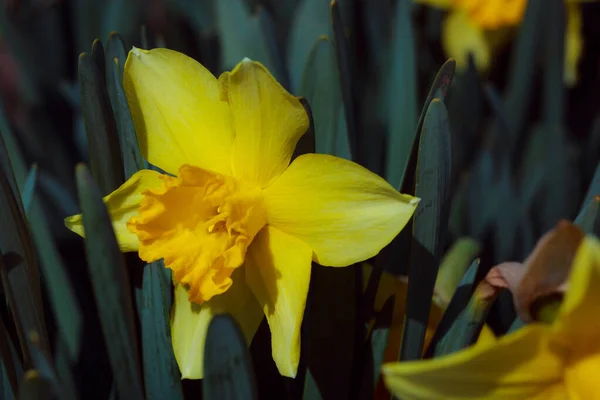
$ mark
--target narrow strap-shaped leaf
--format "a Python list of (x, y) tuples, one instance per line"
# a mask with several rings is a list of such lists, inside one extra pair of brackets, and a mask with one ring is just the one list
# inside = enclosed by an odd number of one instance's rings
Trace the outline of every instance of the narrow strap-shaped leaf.
[(125, 179), (118, 136), (113, 113), (105, 85), (106, 81), (105, 72), (104, 56), (98, 56), (100, 43), (96, 41), (92, 56), (82, 52), (79, 58), (78, 72), (81, 98), (81, 107), (89, 148), (91, 168), (93, 175), (103, 195), (110, 193), (123, 183)]
[(410, 155), (405, 164), (400, 183), (398, 187), (401, 193), (413, 193), (415, 184), (414, 179), (417, 166), (417, 157), (419, 148), (418, 144), (420, 139), (421, 133), (427, 110), (435, 97), (444, 101), (453, 79), (456, 66), (454, 59), (448, 59), (442, 66), (438, 72), (432, 85), (421, 112), (416, 129), (416, 133), (410, 147)]
[(459, 284), (456, 291), (447, 307), (435, 333), (423, 357), (428, 358), (443, 354), (448, 349), (447, 345), (453, 339), (453, 335), (460, 334), (463, 322), (458, 321), (461, 315), (467, 306), (473, 294), (474, 288), (474, 284), (480, 263), (479, 259), (475, 259), (471, 264)]
[(583, 208), (580, 211), (574, 222), (575, 224), (580, 226), (586, 233), (595, 235), (600, 237), (600, 195), (594, 197), (590, 203), (584, 204)]
[[(325, 399), (337, 397), (342, 398), (348, 398), (351, 394), (351, 381), (353, 368), (363, 368), (354, 358), (353, 349), (355, 341), (356, 300), (354, 267), (342, 268), (325, 268), (315, 264), (312, 268), (308, 301), (303, 324), (303, 350), (306, 355), (305, 359), (308, 370), (305, 379), (305, 395), (318, 393)], [(332, 287), (336, 287), (334, 297), (331, 291)], [(336, 364), (336, 369), (330, 366)]]
[(123, 73), (124, 67), (127, 57), (122, 39), (118, 34), (113, 32), (110, 35), (107, 41), (106, 56), (106, 70), (107, 90), (115, 120), (116, 128), (119, 139), (121, 154), (123, 161), (125, 178), (127, 179), (140, 169), (144, 168), (144, 161), (140, 151), (132, 118), (123, 87)]
[[(59, 335), (63, 336), (70, 361), (74, 362), (78, 359), (81, 340), (82, 322), (81, 311), (63, 261), (50, 230), (47, 218), (43, 211), (37, 192), (33, 191), (28, 218), (34, 244), (39, 254), (43, 255), (39, 261), (45, 280), (50, 302), (57, 322)], [(15, 183), (22, 191), (26, 193), (25, 161), (12, 133), (7, 126), (2, 131), (2, 136), (0, 140), (1, 145), (6, 147), (11, 166), (13, 167)], [(57, 189), (56, 200), (60, 200), (60, 204), (68, 209), (76, 207), (73, 201), (68, 194)], [(39, 183), (43, 186), (46, 175), (43, 170), (39, 172)], [(4, 119), (0, 114), (0, 122)], [(67, 378), (60, 376), (64, 381)]]
[(75, 399), (74, 387), (70, 386), (70, 382), (66, 385), (60, 382), (53, 363), (49, 355), (40, 346), (40, 336), (35, 332), (30, 332), (28, 337), (29, 341), (33, 366), (42, 378), (43, 378), (49, 383), (51, 391), (60, 399), (71, 400)]
[(170, 306), (170, 289), (173, 281), (164, 273), (165, 268), (163, 260), (159, 260), (143, 267), (142, 289), (136, 289), (136, 298), (140, 323), (142, 342), (143, 369), (146, 398), (183, 400), (183, 394), (181, 384), (181, 376), (173, 352), (171, 342), (171, 333), (169, 321)]
[(598, 162), (594, 173), (591, 181), (589, 184), (583, 204), (584, 206), (592, 202), (596, 196), (600, 196), (600, 162)]
[[(18, 357), (12, 345), (12, 340), (2, 319), (0, 317), (0, 358), (2, 359), (3, 367), (3, 373), (5, 376), (5, 384), (8, 384), (14, 395), (19, 392), (19, 381), (23, 373), (22, 367), (18, 362)], [(5, 394), (7, 391), (5, 388), (4, 390)]]
[(22, 328), (20, 339), (24, 357), (29, 361), (29, 356), (26, 343), (23, 336), (24, 332), (32, 330), (40, 333), (44, 349), (49, 349), (41, 298), (39, 271), (37, 267), (35, 254), (28, 225), (22, 212), (23, 208), (18, 191), (15, 193), (9, 182), (8, 176), (14, 177), (11, 170), (5, 170), (6, 166), (10, 167), (4, 141), (0, 139), (0, 159), (3, 159), (0, 171), (0, 219), (4, 225), (0, 231), (0, 252), (3, 256), (3, 284), (5, 288), (10, 287), (14, 295), (14, 301), (10, 304), (13, 314)]
[(40, 375), (39, 371), (33, 370), (28, 370), (25, 374), (21, 382), (18, 400), (50, 400), (54, 398), (51, 382), (46, 378)]
[(342, 102), (340, 84), (335, 56), (335, 50), (329, 37), (323, 36), (317, 40), (311, 51), (304, 70), (300, 94), (305, 97), (311, 105), (313, 113), (317, 153), (330, 154), (334, 155), (338, 131), (338, 125)]
[(260, 62), (266, 66), (280, 82), (284, 78), (276, 67), (277, 65), (270, 50), (268, 41), (265, 34), (263, 23), (257, 15), (251, 14), (246, 0), (231, 0), (225, 2), (221, 1), (215, 2), (219, 33), (221, 44), (221, 57), (222, 67), (229, 70), (233, 69), (244, 57)]
[(422, 350), (438, 267), (447, 227), (449, 189), (451, 168), (450, 137), (447, 112), (443, 102), (435, 98), (430, 105), (424, 120), (419, 146), (415, 193), (421, 200), (415, 213), (413, 231), (407, 300), (407, 311), (403, 334), (400, 358), (404, 360), (415, 360), (420, 358)]
[(122, 253), (119, 248), (108, 212), (103, 202), (101, 193), (86, 167), (80, 163), (75, 171), (86, 239), (85, 243), (89, 271), (109, 358), (120, 397), (126, 399), (144, 399), (139, 368), (138, 347), (135, 334), (134, 313), (129, 288), (129, 280)]
[(233, 318), (226, 313), (214, 316), (208, 327), (204, 352), (204, 367), (203, 396), (204, 400), (231, 400), (256, 399), (257, 395), (251, 361), (245, 339), (239, 327)]
[(33, 164), (30, 169), (27, 176), (21, 197), (25, 213), (27, 214), (31, 207), (34, 192), (35, 188), (37, 182), (38, 170), (37, 164)]
[[(509, 125), (508, 135), (513, 146), (520, 131), (524, 124), (532, 94), (532, 85), (530, 84), (534, 77), (536, 59), (539, 49), (539, 40), (541, 32), (542, 12), (547, 3), (547, 0), (528, 0), (523, 21), (520, 25), (515, 45), (513, 51), (511, 65), (503, 110)], [(498, 125), (494, 124), (491, 128), (493, 132), (497, 132)], [(558, 79), (562, 81), (562, 76)]]
[(415, 140), (415, 128), (417, 124), (417, 80), (415, 46), (415, 38), (413, 34), (412, 13), (412, 0), (397, 0), (396, 5), (395, 18), (393, 26), (393, 37), (391, 46), (392, 58), (389, 74), (388, 103), (389, 148), (387, 153), (386, 178), (391, 185), (398, 188), (401, 184), (405, 167), (411, 155), (412, 144)]
[(358, 154), (358, 136), (355, 112), (355, 97), (353, 85), (353, 77), (352, 70), (353, 66), (349, 48), (347, 41), (339, 7), (337, 0), (331, 1), (331, 16), (335, 49), (343, 103), (344, 109), (344, 113), (350, 146), (350, 151), (353, 160), (360, 161)]
[(544, 41), (543, 45), (544, 53), (544, 87), (543, 106), (543, 117), (544, 123), (550, 126), (559, 125), (563, 123), (565, 106), (564, 97), (564, 86), (563, 82), (565, 49), (565, 4), (564, 0), (546, 0), (543, 9), (544, 13), (543, 34)]

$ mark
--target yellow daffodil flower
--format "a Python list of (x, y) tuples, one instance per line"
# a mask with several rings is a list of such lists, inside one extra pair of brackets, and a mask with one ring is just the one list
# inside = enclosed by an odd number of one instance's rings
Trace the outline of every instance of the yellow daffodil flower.
[(600, 243), (596, 237), (586, 237), (579, 246), (573, 264), (564, 300), (553, 324), (534, 322), (515, 332), (485, 345), (478, 345), (447, 356), (431, 360), (384, 364), (383, 369), (385, 382), (391, 392), (403, 399), (503, 399), (596, 399), (600, 390), (598, 375), (600, 371), (600, 273)]
[[(477, 69), (481, 71), (487, 71), (490, 66), (495, 50), (506, 42), (515, 27), (521, 23), (524, 16), (527, 0), (415, 0), (419, 3), (426, 4), (433, 7), (450, 10), (450, 12), (443, 22), (442, 45), (448, 57), (453, 57), (456, 61), (458, 69), (465, 69), (468, 63), (468, 54), (472, 52)], [(565, 0), (567, 13), (565, 39), (565, 50), (564, 81), (567, 86), (572, 86), (577, 83), (578, 78), (577, 69), (583, 51), (582, 22), (580, 3), (598, 0)]]
[[(124, 86), (143, 157), (169, 174), (142, 169), (104, 199), (112, 219), (117, 238), (123, 251), (138, 251), (140, 258), (148, 263), (163, 258), (167, 268), (172, 270), (176, 288), (171, 320), (173, 347), (183, 378), (199, 379), (203, 377), (203, 351), (207, 326), (213, 315), (227, 311), (237, 320), (249, 343), (265, 315), (272, 333), (272, 355), (281, 374), (290, 377), (296, 376), (300, 351), (300, 331), (313, 261), (325, 266), (342, 267), (373, 257), (395, 237), (411, 217), (419, 199), (399, 193), (380, 177), (355, 163), (328, 155), (305, 154), (290, 162), (297, 142), (309, 127), (309, 118), (299, 99), (288, 93), (260, 63), (245, 59), (230, 72), (225, 72), (217, 79), (199, 63), (180, 53), (165, 49), (142, 50), (134, 48), (128, 55), (124, 72)], [(81, 214), (66, 219), (66, 226), (84, 236)]]

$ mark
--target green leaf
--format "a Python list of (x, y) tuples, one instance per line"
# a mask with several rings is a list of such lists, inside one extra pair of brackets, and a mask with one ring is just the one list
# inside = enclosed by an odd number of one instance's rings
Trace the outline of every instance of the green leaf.
[(54, 398), (51, 384), (47, 379), (43, 377), (35, 370), (28, 370), (25, 374), (21, 382), (19, 394), (19, 400), (51, 400)]
[(245, 339), (237, 323), (230, 315), (221, 314), (214, 316), (208, 327), (204, 352), (204, 365), (203, 398), (207, 400), (227, 400), (256, 399), (257, 395), (251, 361)]
[(78, 164), (76, 171), (76, 178), (80, 203), (83, 214), (83, 222), (86, 240), (85, 244), (87, 255), (89, 273), (111, 365), (119, 396), (128, 399), (144, 399), (139, 368), (138, 348), (135, 332), (134, 313), (130, 293), (129, 279), (122, 254), (119, 248), (108, 212), (103, 202), (100, 190), (83, 164)]
[[(356, 305), (357, 301), (355, 268), (363, 268), (359, 265), (345, 268), (326, 268), (315, 264), (312, 268), (308, 301), (303, 324), (303, 350), (306, 356), (307, 373), (304, 386), (307, 393), (319, 393), (324, 398), (350, 398), (353, 367), (362, 367), (354, 357), (353, 351), (356, 338), (355, 328), (357, 315)], [(335, 286), (335, 296), (331, 291)], [(305, 398), (310, 398), (305, 392)], [(332, 364), (337, 367), (331, 369)]]
[(18, 392), (19, 388), (18, 386), (23, 372), (18, 355), (8, 331), (2, 319), (0, 317), (0, 357), (2, 360), (2, 374), (3, 386), (6, 385), (4, 389), (4, 395), (8, 394), (7, 392), (11, 391), (10, 395), (3, 398), (14, 398), (14, 394)]
[[(69, 360), (75, 362), (79, 355), (82, 326), (81, 311), (69, 278), (66, 273), (66, 268), (51, 233), (47, 219), (42, 210), (42, 206), (36, 192), (33, 191), (28, 218), (35, 247), (41, 256), (40, 263), (47, 287), (51, 305), (58, 325), (58, 332), (65, 342)], [(5, 143), (12, 167), (15, 172), (14, 177), (16, 181), (13, 186), (19, 187), (22, 192), (26, 192), (26, 186), (27, 179), (25, 175), (26, 165), (22, 154), (7, 124), (0, 131), (2, 135), (0, 142), (2, 149)], [(58, 190), (55, 197), (60, 200), (60, 204), (65, 205), (73, 202), (65, 191)], [(40, 185), (44, 184), (44, 171), (40, 171)], [(2, 113), (0, 113), (0, 128), (5, 120)], [(62, 376), (64, 370), (60, 370), (61, 376), (65, 382), (68, 379)], [(7, 162), (8, 158), (0, 157), (0, 161)]]
[(226, 2), (220, 1), (216, 2), (216, 7), (219, 35), (221, 42), (221, 67), (226, 70), (231, 70), (245, 57), (263, 63), (278, 81), (285, 82), (284, 72), (277, 69), (278, 64), (275, 60), (275, 55), (271, 53), (263, 23), (257, 15), (251, 15), (245, 0), (231, 0)]
[[(525, 123), (525, 119), (528, 112), (532, 94), (532, 87), (531, 83), (534, 79), (536, 57), (538, 56), (539, 40), (542, 29), (542, 12), (547, 2), (546, 0), (529, 0), (527, 4), (523, 21), (520, 25), (515, 45), (513, 51), (503, 110), (508, 122), (507, 136), (503, 140), (510, 140), (510, 146), (515, 146), (520, 132)], [(494, 136), (500, 137), (499, 127), (497, 123), (491, 127)], [(562, 82), (562, 75), (559, 80)]]
[(39, 272), (37, 268), (35, 251), (34, 251), (29, 228), (25, 220), (23, 208), (4, 142), (0, 138), (0, 219), (3, 225), (0, 231), (0, 246), (2, 258), (2, 281), (17, 328), (25, 361), (30, 360), (26, 337), (26, 332), (33, 331), (38, 332), (42, 337), (44, 350), (50, 350), (45, 325), (41, 294)]
[(338, 125), (340, 113), (342, 106), (338, 72), (336, 66), (335, 51), (332, 43), (326, 36), (322, 36), (316, 42), (310, 54), (304, 70), (300, 94), (306, 98), (311, 106), (313, 114), (317, 153), (330, 154), (334, 155), (336, 151), (335, 147), (338, 136)]
[(123, 76), (124, 66), (127, 56), (123, 42), (119, 34), (112, 32), (107, 40), (106, 57), (106, 68), (107, 90), (115, 120), (117, 133), (119, 138), (120, 148), (124, 167), (125, 179), (127, 179), (140, 169), (144, 168), (144, 160), (141, 155), (133, 122), (123, 87)]
[(368, 338), (368, 347), (370, 351), (368, 362), (372, 363), (372, 368), (364, 372), (372, 372), (371, 381), (365, 387), (363, 391), (365, 398), (369, 398), (369, 394), (374, 392), (378, 384), (381, 371), (381, 366), (383, 362), (390, 332), (390, 327), (393, 317), (395, 301), (395, 296), (391, 296), (384, 304), (381, 310), (376, 317), (374, 325)]
[(59, 399), (74, 400), (75, 396), (74, 386), (71, 385), (71, 381), (67, 386), (59, 382), (58, 375), (48, 353), (45, 353), (41, 346), (39, 334), (33, 332), (29, 334), (29, 340), (31, 353), (32, 363), (33, 366), (41, 378), (43, 378), (49, 385), (50, 391), (56, 395)]
[(310, 55), (314, 50), (316, 42), (323, 36), (327, 36), (332, 33), (331, 26), (329, 2), (325, 0), (300, 0), (296, 7), (289, 31), (289, 36), (287, 50), (287, 63), (290, 74), (290, 83), (292, 92), (295, 93), (301, 91), (303, 79)]
[(600, 196), (595, 196), (592, 201), (584, 205), (580, 211), (574, 222), (575, 224), (579, 226), (588, 234), (600, 236)]
[(443, 102), (436, 98), (430, 104), (424, 120), (419, 146), (415, 193), (421, 200), (415, 212), (409, 278), (409, 284), (407, 296), (407, 312), (404, 326), (400, 360), (418, 360), (421, 355), (439, 262), (444, 245), (444, 241), (447, 228), (451, 157), (450, 150), (450, 135), (447, 112)]
[(392, 186), (399, 188), (402, 183), (403, 170), (411, 155), (411, 146), (415, 139), (415, 129), (417, 125), (417, 81), (415, 47), (412, 20), (412, 0), (397, 0), (395, 18), (393, 25), (393, 36), (391, 48), (392, 57), (388, 79), (389, 83), (388, 90), (388, 116), (389, 138), (386, 172), (386, 178)]
[(143, 270), (142, 289), (136, 289), (136, 298), (141, 328), (144, 382), (147, 397), (158, 399), (184, 399), (181, 385), (181, 376), (172, 349), (169, 317), (170, 309), (170, 299), (172, 283), (170, 277), (164, 273), (165, 268), (164, 262), (161, 260), (144, 266)]
[(409, 157), (404, 161), (402, 177), (398, 187), (400, 192), (405, 193), (414, 193), (414, 178), (416, 174), (419, 146), (418, 146), (425, 118), (431, 102), (436, 98), (444, 101), (453, 79), (456, 63), (453, 59), (448, 59), (442, 66), (437, 74), (431, 87), (420, 115), (416, 129), (416, 132), (410, 145)]
[(99, 41), (95, 41), (91, 57), (85, 53), (80, 54), (78, 69), (82, 112), (89, 148), (91, 168), (94, 178), (98, 183), (102, 195), (106, 195), (120, 186), (124, 181), (124, 170), (115, 122), (106, 87), (104, 54)]
[(350, 149), (350, 142), (348, 134), (344, 112), (343, 105), (340, 105), (340, 108), (338, 120), (338, 128), (336, 138), (335, 146), (334, 155), (348, 160), (352, 160)]
[(544, 3), (543, 12), (545, 17), (542, 27), (543, 36), (544, 62), (544, 84), (543, 109), (543, 119), (545, 124), (549, 126), (559, 125), (563, 123), (565, 110), (563, 77), (564, 73), (565, 43), (565, 5), (564, 0), (548, 0)]
[[(465, 346), (465, 342), (471, 342), (474, 327), (469, 318), (473, 316), (468, 311), (469, 305), (473, 298), (473, 287), (476, 277), (479, 265), (479, 260), (475, 259), (471, 264), (457, 287), (456, 294), (452, 299), (445, 312), (427, 351), (426, 357), (433, 355), (436, 357), (454, 352), (459, 350)], [(479, 330), (474, 329), (478, 336)]]
[(342, 101), (344, 108), (344, 115), (346, 123), (346, 128), (350, 146), (350, 151), (353, 160), (360, 162), (360, 158), (358, 152), (358, 136), (355, 114), (355, 97), (353, 79), (353, 62), (351, 58), (349, 45), (347, 40), (339, 6), (337, 0), (331, 1), (331, 16), (334, 42), (336, 53), (337, 65), (339, 73)]
[(21, 196), (22, 201), (25, 213), (28, 214), (32, 204), (32, 201), (36, 185), (37, 178), (38, 174), (38, 169), (37, 164), (33, 164), (30, 169), (25, 182)]
[(600, 196), (600, 162), (598, 162), (594, 174), (590, 183), (589, 184), (584, 201), (583, 202), (584, 205), (588, 204), (592, 202), (596, 196)]

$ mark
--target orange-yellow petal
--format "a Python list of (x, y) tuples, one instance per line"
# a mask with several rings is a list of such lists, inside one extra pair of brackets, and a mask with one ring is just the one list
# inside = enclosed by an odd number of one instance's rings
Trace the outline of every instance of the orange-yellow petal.
[(299, 139), (306, 131), (309, 125), (308, 115), (298, 98), (291, 95), (276, 81), (262, 64), (246, 59), (237, 65), (233, 71), (223, 73), (219, 79), (221, 86), (223, 100), (227, 100), (232, 110), (235, 132), (235, 139), (232, 156), (233, 176), (256, 183), (262, 187), (266, 186), (286, 169)]
[(304, 312), (310, 280), (312, 251), (309, 246), (299, 240), (272, 227), (266, 226), (255, 238), (249, 250), (245, 267), (246, 281), (262, 307), (268, 321), (272, 337), (272, 355), (280, 373), (284, 376), (295, 378), (300, 357), (300, 329)]
[(229, 313), (239, 324), (249, 345), (263, 318), (263, 312), (245, 283), (244, 274), (244, 268), (239, 268), (232, 275), (233, 284), (226, 293), (216, 296), (202, 305), (195, 304), (188, 301), (188, 293), (182, 285), (177, 284), (175, 290), (174, 303), (171, 316), (171, 330), (173, 350), (182, 375), (182, 379), (203, 379), (204, 349), (208, 325), (215, 314)]
[(140, 240), (139, 255), (144, 261), (150, 262), (164, 258), (165, 266), (172, 269), (175, 280), (189, 287), (189, 300), (200, 303), (226, 291), (232, 285), (231, 272), (243, 264), (247, 248), (256, 234), (266, 224), (266, 214), (263, 203), (261, 189), (256, 186), (213, 172), (185, 165), (179, 169), (178, 177), (162, 176), (163, 186), (146, 192), (139, 208), (139, 215), (132, 217), (127, 226)]
[[(140, 170), (133, 175), (117, 189), (103, 198), (113, 223), (113, 226), (121, 251), (125, 252), (138, 251), (139, 243), (137, 236), (131, 232), (126, 227), (126, 223), (132, 216), (136, 215), (145, 191), (162, 186), (161, 174), (155, 171), (149, 170)], [(82, 214), (78, 214), (65, 218), (65, 224), (67, 228), (85, 238)]]
[(124, 69), (124, 87), (142, 154), (151, 163), (172, 174), (176, 174), (181, 164), (188, 164), (225, 174), (230, 174), (230, 157), (234, 134), (231, 115), (227, 102), (221, 100), (219, 81), (203, 66), (191, 58), (176, 51), (160, 48), (149, 50), (134, 48), (129, 53)]
[(417, 198), (399, 193), (382, 178), (359, 165), (347, 160), (327, 155), (317, 154), (306, 154), (295, 159), (288, 169), (265, 190), (265, 200), (270, 225), (301, 240), (313, 249), (313, 260), (325, 266), (346, 266), (369, 258), (375, 255), (399, 233), (412, 216), (418, 202)]

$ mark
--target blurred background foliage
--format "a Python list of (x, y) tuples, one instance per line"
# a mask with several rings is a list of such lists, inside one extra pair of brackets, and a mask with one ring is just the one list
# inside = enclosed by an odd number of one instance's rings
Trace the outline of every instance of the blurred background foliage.
[[(587, 230), (598, 234), (598, 201), (600, 138), (600, 24), (600, 5), (590, 1), (581, 4), (583, 47), (576, 84), (566, 89), (562, 83), (564, 31), (560, 29), (564, 12), (560, 0), (530, 0), (524, 22), (510, 39), (494, 50), (488, 71), (477, 71), (474, 60), (454, 73), (450, 64), (435, 78), (447, 59), (442, 48), (443, 22), (449, 12), (404, 0), (338, 0), (333, 7), (328, 0), (4, 0), (0, 6), (0, 126), (4, 168), (9, 157), (15, 180), (7, 173), (2, 185), (21, 195), (11, 210), (20, 208), (28, 218), (33, 239), (15, 240), (18, 215), (4, 212), (2, 252), (32, 253), (18, 247), (33, 240), (41, 267), (41, 298), (28, 298), (12, 286), (13, 295), (44, 309), (30, 323), (47, 326), (31, 344), (54, 354), (56, 369), (48, 369), (43, 382), (69, 381), (66, 391), (87, 399), (116, 397), (109, 357), (112, 339), (106, 339), (106, 303), (96, 288), (97, 281), (121, 279), (118, 272), (98, 278), (87, 264), (82, 240), (64, 227), (63, 218), (94, 207), (92, 196), (85, 204), (86, 173), (73, 177), (77, 162), (90, 163), (90, 131), (116, 129), (122, 141), (129, 112), (119, 111), (120, 76), (126, 53), (131, 47), (170, 47), (198, 60), (216, 75), (235, 66), (244, 56), (262, 62), (288, 90), (307, 99), (313, 113), (314, 134), (299, 147), (352, 159), (383, 176), (395, 187), (423, 193), (435, 211), (399, 236), (435, 236), (432, 253), (436, 264), (453, 244), (462, 248), (464, 270), (478, 254), (477, 280), (499, 261), (524, 259), (541, 235), (563, 218), (579, 221)], [(302, 364), (310, 366), (294, 381), (279, 377), (271, 359), (268, 329), (264, 324), (250, 347), (259, 397), (315, 398), (319, 396), (345, 398), (356, 392), (348, 383), (358, 361), (340, 348), (357, 343), (356, 313), (368, 320), (372, 311), (348, 306), (347, 299), (357, 300), (356, 274), (315, 268), (305, 323)], [(131, 358), (141, 357), (146, 369), (150, 355), (157, 354), (155, 376), (171, 375), (161, 387), (169, 392), (150, 393), (148, 371), (143, 375), (148, 398), (182, 396), (169, 348), (160, 345), (168, 342), (169, 278), (159, 264), (145, 267), (128, 255), (131, 284), (116, 286), (132, 290), (136, 318), (121, 316), (137, 325), (115, 333), (114, 341), (131, 341)], [(448, 143), (423, 135), (418, 155), (419, 163), (431, 162), (438, 181), (433, 187), (419, 187), (414, 178), (416, 158), (408, 164), (422, 109), (425, 123), (447, 132)], [(510, 295), (498, 297), (486, 321), (498, 335), (508, 331), (515, 318)], [(407, 276), (409, 267), (407, 247), (400, 242), (381, 265), (392, 275)], [(0, 305), (5, 328), (13, 344), (23, 340), (18, 326), (11, 326), (7, 304)], [(183, 391), (189, 398), (200, 395), (200, 381), (183, 381)], [(144, 165), (136, 154), (124, 160), (126, 174)], [(370, 335), (374, 347), (385, 347), (388, 331), (380, 337)], [(111, 159), (94, 152), (98, 165), (111, 169)], [(116, 119), (114, 128), (100, 126), (106, 112)], [(3, 392), (9, 399), (11, 378), (4, 369)], [(82, 110), (98, 106), (101, 114), (83, 119)], [(46, 393), (31, 374), (24, 377), (36, 388), (32, 393)], [(155, 324), (163, 324), (154, 339), (143, 336)], [(98, 75), (109, 89), (97, 96)], [(98, 70), (97, 57), (106, 58), (106, 71)], [(326, 347), (328, 359), (320, 361), (318, 352)], [(111, 186), (98, 181), (102, 195)], [(32, 365), (42, 368), (34, 353)], [(434, 96), (442, 101), (429, 104)]]

